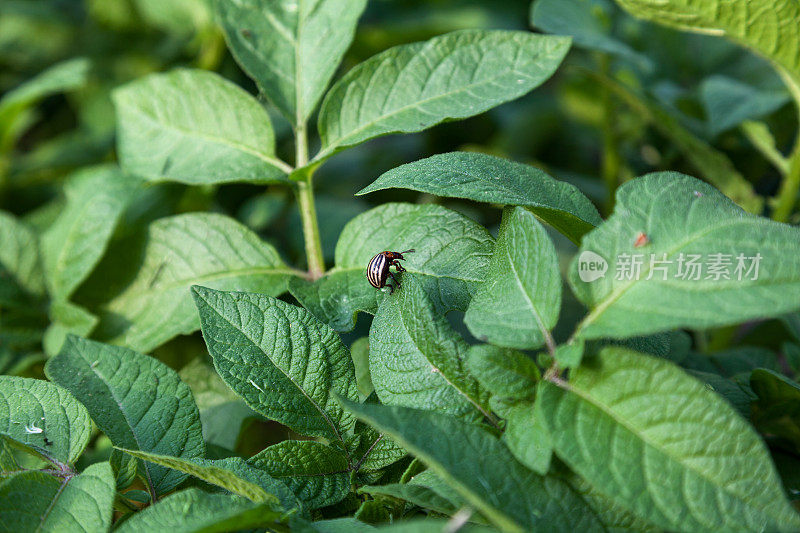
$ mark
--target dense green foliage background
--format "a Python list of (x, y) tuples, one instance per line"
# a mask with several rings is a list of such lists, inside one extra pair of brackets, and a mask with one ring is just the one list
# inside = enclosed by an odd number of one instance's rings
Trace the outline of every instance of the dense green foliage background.
[[(795, 531), (800, 529), (800, 257), (800, 135), (800, 2), (664, 0), (407, 1), (311, 0), (4, 0), (0, 13), (0, 530), (108, 531), (359, 530), (638, 531)], [(701, 253), (751, 257), (763, 256), (758, 279), (657, 279), (646, 262), (640, 279), (615, 278), (613, 259), (639, 252), (672, 260)], [(399, 290), (375, 290), (363, 275), (369, 259), (380, 250), (409, 250)], [(612, 265), (603, 279), (587, 282), (579, 273), (584, 252), (599, 254)]]

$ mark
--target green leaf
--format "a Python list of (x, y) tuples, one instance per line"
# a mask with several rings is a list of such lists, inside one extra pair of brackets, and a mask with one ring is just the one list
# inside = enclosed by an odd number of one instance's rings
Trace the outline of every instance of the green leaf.
[(55, 299), (66, 299), (86, 279), (103, 255), (117, 223), (129, 201), (139, 189), (139, 181), (126, 176), (115, 167), (106, 166), (78, 172), (67, 181), (64, 188), (66, 203), (62, 208), (58, 217), (41, 237), (41, 248), (44, 268), (50, 294)]
[(374, 392), (374, 388), (369, 371), (369, 341), (368, 337), (361, 337), (352, 343), (350, 347), (351, 356), (354, 364), (357, 389), (364, 399), (369, 396)]
[(561, 290), (562, 286), (556, 250), (544, 229), (532, 213), (522, 208), (505, 208), (498, 237), (486, 279), (471, 301), (464, 318), (465, 324), (476, 338), (495, 345), (523, 349), (536, 349), (547, 343), (554, 344), (550, 332), (557, 322), (561, 306)]
[(0, 151), (10, 146), (15, 142), (14, 133), (21, 133), (18, 127), (18, 120), (25, 110), (39, 101), (51, 95), (75, 89), (85, 84), (87, 80), (90, 66), (88, 59), (84, 58), (73, 58), (50, 67), (11, 91), (6, 92), (0, 100)]
[(743, 133), (751, 143), (769, 162), (785, 176), (789, 171), (789, 161), (778, 149), (776, 145), (776, 141), (769, 128), (764, 122), (752, 121), (744, 121), (740, 126)]
[(29, 378), (6, 376), (0, 376), (0, 432), (26, 445), (34, 446), (44, 451), (44, 455), (54, 458), (63, 463), (74, 463), (87, 445), (91, 432), (91, 421), (86, 408), (73, 397), (68, 390), (50, 382)]
[[(404, 267), (424, 283), (426, 291), (439, 312), (453, 309), (466, 310), (469, 301), (485, 277), (494, 240), (483, 227), (462, 215), (440, 206), (388, 203), (360, 215), (347, 224), (340, 237), (336, 249), (336, 266), (329, 274), (312, 284), (294, 279), (290, 284), (291, 293), (314, 315), (338, 331), (349, 331), (354, 327), (356, 312), (362, 311), (374, 314), (386, 294), (369, 285), (365, 275), (367, 265), (374, 255), (384, 250), (402, 251), (411, 248), (417, 250), (407, 255)], [(446, 234), (448, 239), (442, 239), (442, 234)]]
[(460, 508), (430, 489), (421, 485), (413, 484), (403, 484), (397, 483), (374, 486), (364, 486), (357, 491), (362, 494), (368, 494), (372, 496), (386, 496), (406, 501), (423, 508), (440, 514), (451, 515), (455, 514)]
[(708, 34), (724, 36), (759, 53), (778, 65), (796, 80), (800, 80), (800, 57), (797, 53), (797, 44), (800, 40), (800, 25), (787, 22), (800, 20), (800, 4), (794, 0), (738, 0), (722, 3), (693, 0), (616, 0), (621, 6), (636, 16), (679, 29)]
[(538, 395), (536, 416), (543, 416), (552, 436), (556, 454), (600, 492), (639, 516), (667, 530), (693, 531), (746, 530), (791, 531), (800, 527), (800, 519), (787, 502), (765, 445), (749, 425), (739, 417), (729, 404), (669, 362), (617, 347), (608, 347), (571, 375), (570, 382), (559, 386), (543, 381)]
[(285, 174), (291, 169), (274, 155), (274, 136), (268, 114), (256, 99), (234, 84), (211, 72), (179, 69), (165, 74), (154, 74), (137, 80), (113, 91), (118, 123), (118, 151), (123, 169), (151, 181), (174, 181), (191, 184), (202, 184), (236, 182), (275, 183), (286, 182)]
[(516, 459), (532, 470), (542, 475), (546, 475), (549, 469), (553, 452), (553, 445), (552, 440), (541, 416), (535, 416), (533, 402), (525, 401), (512, 406), (506, 414), (506, 429), (503, 435), (503, 440)]
[(43, 296), (45, 291), (44, 278), (39, 255), (38, 239), (32, 229), (9, 213), (0, 211), (0, 258), (0, 294), (5, 302), (10, 300), (19, 289), (31, 296)]
[(82, 532), (91, 533), (110, 530), (112, 520), (112, 506), (115, 495), (115, 485), (111, 467), (107, 462), (92, 464), (81, 475), (67, 476), (62, 479), (39, 471), (27, 471), (9, 478), (0, 484), (0, 515), (3, 519), (1, 528), (5, 531), (41, 531)]
[(277, 2), (266, 0), (244, 0), (238, 1), (216, 0), (215, 7), (231, 51), (241, 66), (258, 84), (260, 88), (278, 109), (294, 124), (304, 123), (313, 112), (352, 40), (358, 20), (366, 4), (366, 0), (302, 0), (295, 2)]
[(429, 411), (346, 402), (347, 409), (380, 431), (386, 433), (428, 465), (466, 500), (501, 529), (509, 531), (552, 530), (598, 531), (602, 528), (594, 515), (579, 496), (563, 482), (555, 478), (540, 476), (528, 470), (513, 458), (507, 448), (497, 439), (479, 427), (468, 425), (452, 417)]
[(754, 425), (762, 432), (788, 441), (790, 447), (794, 447), (796, 451), (800, 451), (800, 385), (779, 373), (766, 369), (755, 369), (750, 377), (750, 384), (754, 393), (758, 397), (755, 403), (752, 416)]
[(256, 411), (293, 429), (301, 434), (324, 437), (344, 447), (344, 435), (352, 429), (356, 420), (335, 401), (334, 394), (354, 400), (358, 399), (353, 363), (347, 350), (335, 332), (317, 320), (305, 310), (264, 295), (221, 291), (195, 286), (192, 290), (201, 319), (203, 335), (216, 368), (222, 379)]
[(196, 283), (222, 290), (248, 290), (277, 296), (285, 290), (287, 279), (295, 273), (285, 265), (275, 249), (241, 224), (226, 216), (208, 213), (192, 213), (158, 220), (150, 226), (142, 265), (132, 283), (107, 305), (109, 328), (117, 333), (115, 341), (144, 352), (149, 351), (177, 335), (193, 333), (200, 325), (189, 288)]
[(435, 313), (431, 303), (415, 276), (404, 275), (402, 287), (396, 293), (386, 298), (375, 316), (370, 329), (370, 373), (376, 394), (384, 404), (444, 411), (457, 416), (465, 415), (475, 417), (479, 412), (489, 416), (488, 395), (466, 371), (464, 359), (469, 346), (451, 327), (444, 316)]
[[(747, 214), (712, 187), (691, 177), (672, 172), (649, 174), (629, 182), (618, 189), (614, 214), (602, 226), (585, 237), (578, 255), (570, 267), (569, 280), (577, 298), (592, 309), (579, 327), (577, 335), (587, 338), (611, 337), (622, 338), (683, 327), (702, 328), (732, 324), (755, 318), (775, 316), (797, 309), (800, 301), (800, 230)], [(592, 281), (581, 281), (581, 268), (586, 279), (588, 261), (606, 264), (607, 270), (603, 276)], [(714, 264), (731, 279), (715, 280)], [(633, 267), (635, 253), (642, 263), (638, 278)], [(688, 261), (698, 255), (694, 262), (700, 268), (698, 280)], [(758, 273), (746, 271), (758, 262)], [(740, 257), (744, 267), (737, 271)], [(648, 242), (642, 246), (642, 233)]]
[(385, 51), (356, 66), (334, 85), (325, 97), (320, 111), (318, 127), (322, 140), (322, 149), (315, 159), (319, 161), (343, 147), (360, 143), (371, 138), (390, 133), (421, 131), (445, 120), (470, 117), (525, 94), (541, 84), (553, 74), (568, 51), (570, 42), (568, 38), (536, 35), (527, 32), (464, 30), (432, 38), (428, 41), (398, 46)]
[(270, 503), (276, 506), (282, 504), (287, 510), (297, 507), (298, 503), (294, 495), (284, 483), (272, 477), (265, 471), (249, 464), (239, 457), (233, 457), (217, 460), (210, 460), (199, 457), (177, 457), (124, 449), (119, 449), (132, 456), (185, 474), (193, 476), (257, 503)]
[(308, 441), (287, 440), (263, 450), (248, 460), (249, 463), (266, 472), (272, 477), (282, 481), (294, 492), (307, 508), (314, 509), (338, 503), (347, 495), (350, 489), (350, 469), (347, 458), (342, 452), (318, 442)]
[(676, 117), (649, 98), (608, 77), (597, 75), (592, 78), (606, 87), (661, 134), (672, 142), (703, 178), (718, 188), (748, 212), (761, 213), (763, 206), (763, 199), (755, 193), (753, 187), (736, 168), (725, 153), (716, 149), (682, 125)]
[[(59, 355), (47, 362), (45, 371), (51, 380), (66, 388), (85, 405), (97, 425), (117, 447), (189, 458), (202, 456), (205, 450), (198, 412), (190, 390), (169, 367), (157, 360), (125, 348), (107, 345), (69, 335)], [(158, 494), (164, 494), (178, 485), (186, 477), (162, 467), (142, 463), (140, 472), (149, 486)]]
[(531, 25), (547, 33), (572, 36), (575, 46), (610, 53), (631, 61), (645, 69), (652, 70), (652, 63), (650, 59), (631, 48), (627, 43), (614, 37), (612, 31), (615, 13), (613, 4), (607, 0), (536, 0), (531, 4), (530, 19)]
[(237, 531), (273, 526), (282, 520), (283, 514), (273, 509), (271, 505), (262, 503), (255, 503), (239, 496), (226, 494), (210, 494), (195, 488), (189, 489), (173, 494), (153, 505), (135, 513), (114, 530), (118, 533), (138, 533), (144, 531), (168, 531), (172, 533), (207, 533)]
[(434, 156), (397, 167), (383, 174), (374, 182), (356, 194), (360, 195), (389, 188), (405, 188), (447, 197), (464, 198), (482, 202), (524, 206), (578, 244), (584, 234), (602, 222), (598, 212), (589, 199), (571, 184), (556, 180), (537, 168), (486, 154), (462, 152), (452, 152)]
[(44, 334), (42, 342), (45, 353), (50, 357), (55, 356), (60, 350), (68, 334), (86, 337), (92, 332), (98, 321), (97, 317), (84, 308), (67, 301), (52, 301), (49, 312), (51, 322)]
[(789, 94), (784, 90), (768, 90), (755, 87), (721, 75), (713, 75), (703, 81), (700, 86), (700, 96), (707, 115), (707, 123), (710, 135), (715, 136), (742, 123), (747, 120), (760, 118), (777, 110), (791, 100)]
[(540, 378), (540, 371), (532, 359), (524, 354), (515, 350), (487, 345), (475, 345), (470, 347), (466, 354), (465, 361), (467, 370), (475, 377), (482, 386), (494, 395), (505, 397), (514, 400), (532, 398), (536, 389), (536, 383)]
[(188, 37), (192, 32), (202, 29), (211, 23), (211, 11), (206, 0), (172, 0), (168, 2), (164, 2), (157, 0), (132, 0), (138, 12), (147, 23), (166, 31), (177, 34), (181, 37)]

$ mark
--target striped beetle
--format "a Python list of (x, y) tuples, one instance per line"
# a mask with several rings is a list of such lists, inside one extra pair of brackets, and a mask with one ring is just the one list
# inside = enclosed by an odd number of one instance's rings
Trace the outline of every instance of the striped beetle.
[[(399, 287), (400, 283), (390, 270), (390, 266), (395, 266), (397, 272), (406, 272), (398, 260), (405, 260), (403, 254), (410, 253), (414, 253), (415, 249), (411, 249), (401, 252), (384, 251), (375, 255), (370, 261), (367, 268), (366, 276), (370, 284), (374, 287), (379, 289), (385, 286), (390, 287), (390, 294), (394, 292), (395, 287)], [(394, 280), (395, 285), (387, 285), (387, 278), (390, 277)]]

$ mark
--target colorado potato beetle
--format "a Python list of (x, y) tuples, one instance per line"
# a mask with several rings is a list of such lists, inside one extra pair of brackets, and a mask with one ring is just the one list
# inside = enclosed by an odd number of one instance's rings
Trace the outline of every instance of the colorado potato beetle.
[[(397, 272), (404, 272), (405, 270), (399, 262), (399, 260), (405, 260), (403, 254), (416, 252), (413, 248), (402, 252), (384, 251), (377, 254), (370, 260), (367, 269), (366, 276), (370, 284), (374, 287), (379, 289), (388, 286), (391, 294), (395, 289), (401, 285), (390, 270), (391, 265), (395, 267)], [(394, 286), (386, 284), (389, 277), (395, 282)]]

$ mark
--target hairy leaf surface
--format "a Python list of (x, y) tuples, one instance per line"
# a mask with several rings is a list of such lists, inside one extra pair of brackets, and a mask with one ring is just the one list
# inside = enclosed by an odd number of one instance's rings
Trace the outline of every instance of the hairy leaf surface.
[(9, 376), (0, 376), (0, 432), (26, 445), (35, 446), (46, 455), (54, 458), (63, 463), (73, 463), (80, 455), (88, 443), (91, 432), (91, 422), (87, 409), (72, 396), (69, 391), (53, 383), (37, 379)]
[(592, 361), (573, 373), (570, 382), (563, 388), (543, 381), (537, 401), (537, 416), (542, 416), (550, 430), (556, 453), (577, 473), (603, 494), (652, 523), (669, 530), (716, 531), (723, 529), (790, 531), (800, 527), (800, 518), (788, 504), (766, 447), (752, 428), (742, 420), (729, 404), (669, 362), (617, 347), (607, 347)]
[(535, 349), (544, 345), (557, 321), (561, 306), (561, 290), (562, 286), (556, 250), (544, 229), (532, 213), (519, 207), (504, 209), (502, 222), (487, 276), (470, 303), (463, 321), (475, 337), (495, 345), (523, 349)]
[(311, 115), (352, 40), (357, 22), (366, 4), (366, 0), (299, 0), (278, 2), (269, 0), (216, 0), (215, 5), (229, 46), (236, 59), (275, 105), (295, 124), (304, 122)]
[(107, 327), (116, 334), (115, 341), (141, 351), (149, 351), (177, 335), (191, 333), (199, 328), (200, 323), (189, 290), (192, 285), (198, 284), (222, 290), (248, 290), (277, 296), (285, 290), (287, 279), (295, 273), (283, 263), (274, 247), (262, 241), (257, 235), (229, 217), (210, 213), (192, 213), (161, 219), (150, 226), (142, 265), (132, 283), (107, 305)]
[(466, 424), (448, 415), (394, 406), (390, 407), (347, 402), (345, 406), (359, 417), (380, 431), (388, 434), (424, 462), (497, 527), (510, 531), (535, 530), (541, 528), (552, 530), (602, 531), (600, 523), (581, 498), (563, 482), (555, 478), (540, 476), (527, 469), (513, 458), (508, 450), (501, 442), (481, 428)]
[(154, 74), (134, 81), (113, 92), (118, 124), (118, 148), (122, 168), (151, 181), (174, 181), (191, 184), (238, 182), (270, 183), (286, 181), (285, 175), (289, 167), (274, 155), (274, 135), (268, 114), (256, 99), (234, 84), (209, 71), (179, 69), (165, 74)]
[[(205, 451), (198, 411), (189, 387), (182, 383), (174, 371), (156, 359), (122, 347), (111, 346), (69, 335), (59, 354), (47, 363), (46, 372), (50, 379), (66, 388), (85, 405), (97, 425), (109, 438), (114, 446), (179, 457), (202, 457)], [(140, 472), (148, 484), (159, 494), (168, 492), (179, 484), (186, 476), (160, 466), (141, 463)]]
[(390, 188), (405, 188), (447, 197), (464, 198), (482, 202), (524, 206), (575, 242), (579, 242), (582, 235), (603, 222), (594, 206), (574, 185), (556, 180), (537, 168), (486, 154), (462, 152), (452, 152), (434, 156), (397, 167), (383, 174), (374, 182), (357, 193), (359, 195)]
[(421, 284), (412, 276), (405, 276), (403, 285), (396, 293), (386, 298), (376, 314), (370, 329), (370, 348), (369, 359), (370, 373), (376, 394), (384, 404), (443, 411), (453, 415), (477, 416), (476, 410), (488, 414), (488, 396), (475, 379), (466, 372), (464, 360), (468, 347), (467, 343), (452, 329), (444, 316), (436, 314)]
[(570, 42), (567, 38), (537, 35), (525, 32), (465, 30), (432, 38), (428, 41), (398, 46), (385, 51), (356, 66), (334, 85), (325, 97), (320, 111), (318, 128), (322, 139), (322, 149), (315, 159), (319, 160), (332, 154), (339, 148), (360, 143), (371, 138), (389, 133), (422, 131), (447, 119), (464, 118), (475, 115), (525, 94), (542, 83), (552, 75), (568, 51)]
[[(800, 229), (747, 214), (711, 186), (688, 176), (672, 172), (649, 174), (629, 182), (618, 189), (615, 211), (607, 222), (584, 238), (580, 251), (570, 267), (569, 279), (577, 297), (592, 309), (579, 327), (579, 334), (587, 338), (612, 337), (621, 338), (652, 333), (680, 327), (703, 328), (738, 323), (748, 319), (775, 316), (800, 308)], [(592, 281), (582, 281), (579, 271), (587, 260), (606, 262), (607, 270), (604, 276)], [(689, 260), (695, 256), (699, 271), (690, 266)], [(640, 266), (637, 277), (634, 264), (637, 253)], [(747, 271), (757, 263), (759, 272)], [(588, 251), (601, 257), (587, 256)]]
[(350, 470), (347, 457), (341, 452), (319, 442), (309, 441), (286, 440), (263, 450), (248, 460), (250, 464), (267, 472), (271, 476), (284, 482), (308, 508), (313, 509), (334, 504), (342, 500), (350, 491)]
[(254, 410), (303, 434), (324, 437), (343, 446), (345, 434), (353, 428), (355, 420), (349, 413), (345, 412), (334, 398), (334, 394), (353, 400), (358, 398), (353, 363), (347, 350), (336, 333), (303, 309), (264, 295), (221, 291), (195, 286), (192, 290), (201, 319), (203, 335), (218, 372), (225, 382), (245, 400)]

